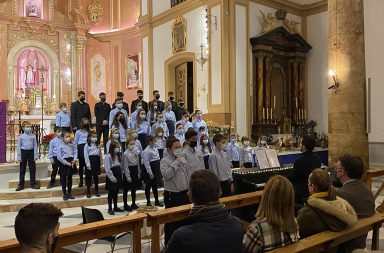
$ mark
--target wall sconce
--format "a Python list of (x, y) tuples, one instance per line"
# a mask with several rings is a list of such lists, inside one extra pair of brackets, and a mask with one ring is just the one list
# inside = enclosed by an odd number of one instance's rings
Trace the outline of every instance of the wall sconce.
[(336, 72), (332, 69), (330, 69), (328, 73), (329, 76), (333, 78), (334, 84), (333, 84), (327, 88), (330, 90), (332, 90), (333, 93), (336, 93), (340, 85)]

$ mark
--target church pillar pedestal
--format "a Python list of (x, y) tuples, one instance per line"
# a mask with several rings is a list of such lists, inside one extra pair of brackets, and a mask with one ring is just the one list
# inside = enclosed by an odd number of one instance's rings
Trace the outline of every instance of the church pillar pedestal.
[[(336, 93), (329, 92), (328, 97), (329, 139), (329, 163), (331, 167), (337, 161), (339, 156), (347, 153), (360, 156), (364, 162), (367, 169), (369, 165), (368, 139), (366, 131), (365, 76), (365, 59), (364, 36), (364, 15), (363, 0), (328, 0), (329, 35), (328, 39), (329, 57), (329, 68), (335, 70), (340, 86)], [(328, 83), (333, 84), (332, 78), (330, 78)]]

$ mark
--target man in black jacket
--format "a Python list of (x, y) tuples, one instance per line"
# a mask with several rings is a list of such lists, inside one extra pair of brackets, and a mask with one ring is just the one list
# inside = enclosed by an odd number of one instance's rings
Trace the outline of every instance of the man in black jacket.
[(173, 91), (169, 91), (168, 94), (168, 101), (171, 102), (172, 108), (172, 110), (175, 114), (176, 117), (177, 109), (177, 104), (175, 100), (174, 92)]
[(176, 120), (179, 121), (182, 119), (184, 114), (188, 112), (188, 110), (184, 107), (185, 103), (184, 104), (184, 99), (178, 99), (178, 103), (175, 115), (176, 116)]
[(83, 91), (79, 91), (78, 94), (78, 100), (72, 103), (71, 106), (71, 126), (74, 133), (80, 128), (80, 123), (83, 118), (88, 118), (90, 123), (91, 121), (91, 113), (89, 105), (85, 101), (85, 92)]
[(100, 102), (96, 103), (94, 107), (94, 111), (96, 119), (96, 129), (98, 141), (98, 143), (100, 143), (101, 135), (103, 135), (103, 138), (104, 152), (106, 155), (106, 143), (108, 142), (109, 126), (108, 122), (109, 118), (109, 114), (111, 110), (111, 106), (107, 103), (106, 102), (106, 93), (102, 92), (99, 94)]
[(150, 109), (152, 104), (155, 100), (157, 103), (157, 111), (162, 112), (163, 112), (164, 108), (164, 102), (160, 100), (160, 94), (158, 90), (154, 90), (153, 93), (153, 98), (154, 98), (153, 100), (149, 102), (149, 107)]
[[(117, 99), (121, 99), (123, 102), (121, 103), (123, 103), (123, 107), (122, 109), (126, 110), (126, 111), (129, 116), (129, 107), (128, 103), (124, 102), (123, 100), (124, 98), (124, 93), (122, 92), (117, 92)], [(115, 109), (116, 107), (116, 106), (113, 102), (112, 109)]]
[(171, 238), (163, 252), (166, 253), (222, 253), (238, 253), (242, 252), (243, 229), (241, 224), (230, 215), (228, 210), (225, 205), (219, 202), (219, 198), (221, 191), (219, 180), (215, 174), (208, 170), (198, 170), (193, 173), (190, 178), (188, 195), (193, 203), (193, 206), (189, 217), (184, 220), (184, 226), (179, 228), (173, 233)]
[(146, 112), (147, 114), (148, 110), (148, 103), (143, 100), (143, 90), (137, 90), (137, 99), (132, 101), (131, 106), (131, 113), (132, 113), (136, 110), (136, 106), (138, 102), (141, 102), (142, 104), (142, 110), (143, 108)]
[(302, 156), (295, 161), (292, 173), (288, 175), (288, 179), (292, 182), (295, 192), (295, 203), (300, 205), (304, 205), (304, 199), (309, 198), (308, 185), (308, 178), (313, 169), (321, 167), (321, 161), (318, 155), (313, 152), (315, 145), (315, 139), (310, 135), (303, 135), (302, 146), (303, 152)]

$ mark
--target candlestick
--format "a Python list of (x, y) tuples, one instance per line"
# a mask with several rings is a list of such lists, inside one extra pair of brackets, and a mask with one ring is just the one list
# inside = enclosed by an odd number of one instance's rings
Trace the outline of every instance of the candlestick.
[(298, 98), (296, 96), (295, 101), (296, 109), (298, 109)]
[(304, 119), (306, 122), (307, 118), (306, 109), (304, 109)]
[(271, 118), (273, 121), (273, 109), (271, 107)]
[(265, 120), (265, 108), (263, 106), (263, 118), (261, 119)]
[(267, 120), (269, 120), (269, 108), (266, 108), (267, 114)]
[(276, 106), (276, 96), (274, 96), (273, 99), (273, 107), (275, 110)]

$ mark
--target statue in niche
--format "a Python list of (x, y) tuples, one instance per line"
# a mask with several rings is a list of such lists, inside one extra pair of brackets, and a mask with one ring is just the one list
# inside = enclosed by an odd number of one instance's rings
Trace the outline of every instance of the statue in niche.
[(35, 5), (32, 5), (29, 10), (28, 15), (30, 17), (38, 17), (37, 8)]
[(27, 87), (32, 85), (36, 84), (36, 79), (37, 81), (36, 74), (37, 74), (36, 69), (36, 65), (37, 61), (38, 60), (34, 59), (32, 64), (32, 60), (25, 68), (26, 77), (25, 79), (25, 83)]
[(300, 23), (294, 20), (290, 20), (286, 19), (284, 21), (285, 28), (286, 27), (291, 34), (296, 33), (298, 33), (297, 25), (300, 24)]
[(270, 32), (270, 31), (274, 30), (277, 26), (277, 21), (275, 17), (273, 17), (272, 13), (268, 13), (266, 16), (260, 9), (260, 11), (262, 15), (264, 27), (264, 33)]

